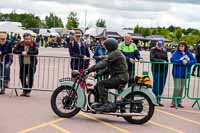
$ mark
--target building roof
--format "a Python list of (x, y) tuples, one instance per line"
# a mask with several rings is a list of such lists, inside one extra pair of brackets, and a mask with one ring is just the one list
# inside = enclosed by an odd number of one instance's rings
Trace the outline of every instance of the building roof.
[(146, 39), (155, 41), (160, 40), (164, 40), (166, 42), (170, 42), (170, 40), (168, 40), (164, 37), (161, 35), (152, 35), (145, 37)]

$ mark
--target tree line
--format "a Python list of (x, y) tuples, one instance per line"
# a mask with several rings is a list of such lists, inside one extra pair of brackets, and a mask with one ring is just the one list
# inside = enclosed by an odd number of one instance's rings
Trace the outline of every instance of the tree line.
[[(200, 39), (200, 32), (198, 29), (190, 28), (186, 29), (172, 25), (168, 27), (167, 27), (145, 28), (138, 25), (136, 25), (133, 29), (135, 34), (136, 33), (140, 34), (144, 36), (155, 35), (161, 35), (165, 37), (167, 39), (172, 41), (177, 42), (181, 40), (185, 41), (189, 44), (196, 44)], [(59, 17), (52, 13), (45, 17), (45, 20), (42, 20), (37, 16), (33, 14), (29, 13), (25, 13), (19, 14), (14, 11), (10, 13), (0, 13), (0, 21), (10, 21), (21, 22), (23, 27), (27, 28), (45, 28), (60, 27), (64, 27), (62, 20)], [(66, 23), (67, 22), (65, 27), (68, 29), (78, 28), (80, 23), (79, 24), (78, 14), (75, 12), (70, 12), (66, 19)], [(100, 18), (96, 21), (96, 26), (99, 27), (106, 27), (106, 22), (104, 19)]]
[[(8, 21), (21, 22), (23, 27), (27, 28), (45, 28), (60, 27), (64, 27), (62, 20), (57, 16), (55, 14), (51, 13), (47, 16), (46, 15), (45, 20), (42, 20), (37, 16), (33, 14), (29, 13), (23, 13), (19, 14), (14, 11), (10, 12), (12, 13), (0, 13), (0, 21)], [(79, 26), (79, 20), (76, 12), (70, 12), (68, 16), (66, 21), (67, 23), (65, 27), (67, 27), (69, 29), (78, 28)], [(106, 27), (105, 20), (101, 19), (98, 19), (96, 23), (96, 26), (99, 27)]]
[(138, 24), (134, 29), (134, 33), (136, 33), (140, 34), (144, 36), (155, 35), (161, 35), (167, 39), (176, 43), (180, 41), (185, 41), (189, 44), (191, 45), (196, 44), (199, 40), (200, 42), (200, 31), (197, 29), (191, 28), (187, 28), (187, 29), (171, 25), (172, 26), (167, 27), (163, 27), (149, 28), (140, 27)]

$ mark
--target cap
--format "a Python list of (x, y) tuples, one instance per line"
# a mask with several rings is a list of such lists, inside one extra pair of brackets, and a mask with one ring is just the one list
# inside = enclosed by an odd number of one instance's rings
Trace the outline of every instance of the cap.
[(158, 40), (157, 43), (157, 45), (163, 46), (164, 44), (164, 40)]

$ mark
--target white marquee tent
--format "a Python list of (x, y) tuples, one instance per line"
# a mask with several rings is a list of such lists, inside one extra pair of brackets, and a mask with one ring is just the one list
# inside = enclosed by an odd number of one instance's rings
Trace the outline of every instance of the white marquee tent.
[(1, 24), (0, 27), (0, 32), (5, 32), (10, 33), (10, 32), (22, 34), (24, 33), (24, 30), (21, 28), (15, 25), (11, 24), (3, 23), (5, 24)]

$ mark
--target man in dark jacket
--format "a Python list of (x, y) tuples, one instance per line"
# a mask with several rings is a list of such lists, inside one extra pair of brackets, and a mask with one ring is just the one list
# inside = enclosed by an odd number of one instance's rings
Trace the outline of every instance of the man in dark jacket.
[[(12, 47), (11, 42), (7, 41), (6, 40), (7, 34), (5, 32), (1, 32), (0, 35), (0, 75), (2, 78), (0, 82), (0, 87), (1, 89), (0, 94), (5, 94), (5, 88), (8, 88), (8, 84), (10, 80), (10, 66), (12, 63), (12, 55), (8, 55), (11, 53), (12, 53)], [(3, 79), (3, 83), (2, 81)]]
[(90, 56), (89, 50), (83, 42), (81, 42), (81, 36), (82, 36), (80, 32), (77, 31), (75, 34), (75, 40), (70, 43), (69, 50), (70, 56), (72, 57), (71, 62), (71, 69), (74, 70), (78, 70), (82, 73), (83, 70), (88, 68), (89, 64), (89, 60)]
[(168, 71), (168, 64), (166, 64), (164, 63), (169, 61), (168, 60), (167, 49), (166, 51), (163, 47), (164, 45), (164, 41), (162, 40), (158, 40), (156, 46), (151, 49), (150, 54), (150, 61), (152, 62), (152, 66), (151, 68), (153, 76), (153, 91), (154, 93), (157, 97), (157, 99), (159, 106), (163, 106), (165, 105), (161, 104), (160, 96), (162, 95), (165, 85)]
[[(73, 70), (77, 70), (82, 74), (84, 69), (87, 69), (89, 66), (90, 58), (89, 60), (90, 56), (90, 55), (88, 47), (82, 42), (81, 41), (81, 37), (82, 35), (80, 31), (76, 31), (75, 33), (75, 37), (73, 41), (70, 43), (69, 50), (70, 55), (71, 59), (70, 66), (71, 64), (71, 69)], [(85, 85), (82, 81), (81, 84), (80, 84), (83, 89), (85, 89)]]
[[(24, 87), (23, 94), (22, 92), (21, 96), (25, 96), (30, 97), (31, 87), (32, 89), (33, 83), (34, 74), (36, 70), (37, 59), (35, 55), (39, 54), (38, 53), (38, 48), (37, 50), (36, 45), (32, 40), (31, 34), (27, 33), (25, 33), (23, 37), (24, 39), (24, 41), (20, 42), (15, 48), (13, 52), (13, 53), (18, 54), (19, 54), (20, 73), (20, 78), (23, 89)], [(26, 80), (27, 78), (28, 80), (28, 81)]]
[(105, 41), (104, 44), (105, 47), (108, 52), (108, 56), (106, 59), (101, 61), (87, 70), (85, 71), (88, 72), (88, 73), (107, 68), (107, 72), (110, 74), (110, 78), (109, 79), (98, 81), (95, 87), (95, 88), (97, 91), (100, 99), (103, 104), (99, 107), (96, 108), (97, 111), (104, 112), (109, 112), (115, 109), (115, 105), (111, 103), (108, 102), (107, 95), (107, 90), (109, 89), (113, 89), (113, 88), (117, 89), (120, 84), (124, 84), (125, 85), (128, 81), (129, 78), (128, 73), (128, 69), (125, 56), (118, 50), (117, 51), (118, 45), (118, 44), (117, 40), (110, 38)]

